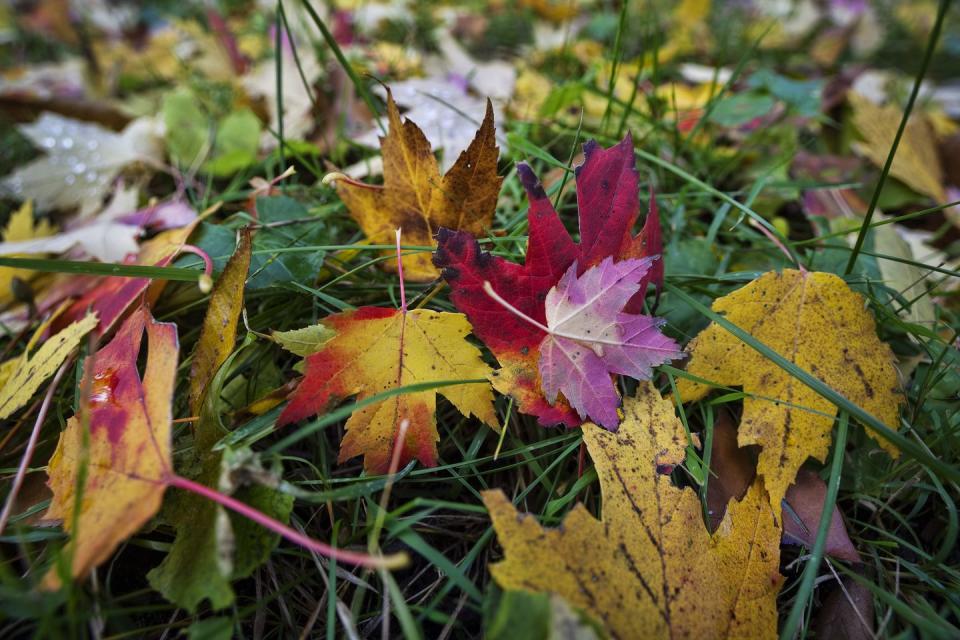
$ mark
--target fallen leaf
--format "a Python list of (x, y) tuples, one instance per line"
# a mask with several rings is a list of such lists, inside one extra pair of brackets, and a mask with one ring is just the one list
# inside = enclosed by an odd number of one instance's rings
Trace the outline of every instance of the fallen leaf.
[(44, 113), (34, 122), (20, 127), (20, 131), (37, 147), (44, 151), (45, 155), (19, 168), (0, 182), (3, 190), (20, 199), (33, 199), (39, 211), (79, 208), (84, 212), (99, 208), (115, 177), (126, 167), (135, 163), (159, 164), (162, 159), (159, 124), (150, 118), (141, 118), (133, 121), (119, 134), (96, 125), (81, 122), (50, 113)]
[(136, 254), (138, 247), (137, 240), (141, 232), (141, 227), (106, 221), (97, 221), (73, 230), (50, 234), (42, 237), (16, 242), (0, 242), (0, 255), (47, 254), (62, 254), (76, 248), (84, 254), (105, 262), (120, 262), (131, 254)]
[[(336, 333), (315, 353), (306, 357), (305, 377), (277, 421), (280, 427), (327, 410), (335, 404), (351, 396), (361, 400), (376, 394), (410, 384), (438, 381), (485, 378), (491, 373), (477, 348), (463, 340), (472, 329), (464, 315), (420, 309), (407, 312), (376, 307), (361, 308), (325, 317), (323, 325)], [(414, 458), (427, 466), (436, 466), (438, 435), (435, 418), (437, 393), (443, 394), (463, 415), (473, 415), (492, 428), (498, 429), (498, 421), (492, 405), (493, 398), (489, 385), (473, 383), (397, 395), (357, 411), (346, 423), (347, 433), (343, 440), (338, 458), (339, 463), (362, 454), (365, 468), (369, 473), (387, 473), (401, 420), (410, 420), (400, 456), (401, 467)]]
[(161, 113), (165, 124), (167, 148), (172, 160), (189, 170), (199, 170), (216, 177), (228, 177), (255, 161), (260, 143), (261, 125), (255, 114), (247, 108), (232, 111), (215, 123), (215, 133), (211, 131), (214, 124), (211, 117), (200, 105), (200, 101), (190, 89), (181, 89), (167, 95), (164, 100)]
[[(219, 403), (224, 382), (231, 372), (225, 365), (234, 347), (246, 280), (251, 259), (251, 241), (247, 231), (241, 234), (239, 245), (213, 288), (191, 369), (190, 400), (191, 410), (198, 416), (191, 450), (185, 461), (196, 481), (233, 497), (282, 522), (288, 521), (293, 503), (293, 497), (259, 484), (240, 486), (233, 476), (239, 466), (240, 473), (247, 470), (246, 451), (214, 451), (213, 447), (224, 434)], [(178, 492), (171, 501), (170, 519), (177, 531), (176, 539), (162, 563), (147, 574), (148, 583), (170, 601), (192, 612), (206, 599), (214, 610), (231, 605), (235, 596), (231, 582), (248, 576), (269, 556), (279, 537), (254, 522), (226, 511), (219, 505), (194, 493)]]
[[(544, 397), (538, 366), (539, 346), (546, 333), (519, 317), (484, 292), (484, 283), (489, 282), (495, 291), (513, 307), (542, 325), (546, 323), (545, 303), (548, 292), (576, 260), (580, 273), (611, 256), (619, 260), (657, 255), (661, 252), (659, 220), (653, 205), (639, 236), (633, 236), (633, 226), (639, 214), (638, 184), (632, 140), (629, 135), (611, 149), (602, 149), (593, 140), (584, 145), (585, 159), (576, 171), (581, 244), (577, 246), (568, 234), (542, 186), (528, 166), (522, 163), (516, 168), (529, 198), (527, 255), (523, 266), (482, 251), (474, 236), (465, 231), (438, 230), (434, 263), (452, 288), (451, 300), (471, 321), (474, 332), (496, 356), (501, 367), (491, 380), (495, 388), (515, 398), (521, 411), (538, 417), (541, 424), (576, 426), (582, 422), (577, 413), (562, 399), (552, 406)], [(624, 310), (628, 313), (641, 312), (646, 278)], [(649, 279), (663, 273), (662, 269), (655, 267), (648, 272)]]
[(196, 97), (189, 88), (183, 87), (164, 96), (160, 112), (163, 119), (166, 136), (166, 146), (172, 161), (189, 169), (197, 167), (204, 159), (211, 147), (209, 119), (199, 105)]
[(779, 571), (779, 529), (760, 480), (753, 484), (742, 502), (733, 502), (718, 532), (711, 535), (703, 524), (698, 496), (691, 488), (679, 489), (660, 470), (681, 464), (688, 439), (672, 407), (649, 383), (641, 383), (635, 398), (624, 400), (625, 418), (616, 434), (588, 423), (583, 426), (583, 436), (600, 480), (603, 502), (603, 520), (597, 520), (581, 504), (573, 508), (559, 529), (543, 529), (531, 515), (520, 515), (500, 489), (482, 493), (506, 559), (489, 567), (502, 588), (556, 593), (600, 623), (611, 638), (634, 638), (642, 628), (644, 638), (705, 637), (775, 638), (777, 626), (776, 596), (782, 580)]
[(491, 598), (496, 600), (488, 610), (485, 601), (485, 611), (489, 611), (484, 622), (483, 637), (489, 640), (511, 640), (517, 638), (523, 638), (527, 640), (599, 640), (604, 637), (598, 626), (581, 612), (576, 610), (561, 597), (555, 594), (532, 593), (518, 590), (509, 590)]
[[(783, 519), (784, 543), (802, 545), (812, 549), (820, 525), (822, 511), (827, 489), (826, 485), (817, 474), (809, 470), (801, 469), (797, 475), (795, 482), (787, 491), (784, 501), (788, 508)], [(855, 563), (861, 562), (860, 555), (850, 539), (842, 516), (838, 507), (834, 506), (828, 530), (825, 552), (830, 556)]]
[[(418, 78), (392, 83), (389, 96), (383, 91), (377, 91), (389, 99), (391, 95), (397, 104), (408, 108), (404, 115), (406, 121), (415, 122), (433, 146), (433, 151), (442, 153), (439, 164), (441, 171), (446, 172), (450, 170), (463, 152), (467, 150), (475, 138), (474, 132), (478, 124), (484, 120), (488, 103), (468, 93), (464, 82), (455, 82), (445, 76)], [(380, 128), (373, 128), (356, 138), (357, 143), (370, 147), (378, 147), (381, 133)], [(497, 104), (493, 104), (493, 121), (503, 121), (502, 112)], [(503, 144), (504, 140), (498, 138), (498, 143)]]
[(710, 459), (710, 475), (707, 485), (707, 498), (708, 521), (711, 531), (716, 530), (723, 518), (730, 500), (740, 500), (753, 482), (756, 475), (755, 464), (747, 449), (737, 447), (737, 431), (730, 412), (721, 408), (716, 415), (713, 427), (712, 445)]
[(540, 16), (550, 21), (560, 23), (569, 21), (578, 15), (582, 7), (580, 2), (575, 2), (571, 0), (521, 0), (520, 4), (533, 10)]
[(31, 356), (28, 351), (39, 338), (39, 334), (35, 335), (25, 351), (4, 371), (6, 378), (0, 391), (0, 419), (5, 419), (29, 402), (45, 380), (55, 373), (60, 366), (79, 344), (81, 339), (99, 323), (96, 313), (89, 312), (82, 319), (71, 324), (45, 341), (41, 347)]
[[(36, 223), (34, 219), (32, 201), (28, 200), (16, 211), (12, 213), (3, 232), (3, 241), (0, 246), (41, 238), (51, 235), (53, 231), (46, 219)], [(31, 270), (8, 267), (0, 267), (0, 304), (6, 304), (14, 300), (12, 287), (15, 277), (27, 283), (36, 276), (36, 272)], [(11, 257), (34, 257), (29, 254), (21, 253), (10, 253)]]
[[(80, 580), (110, 556), (119, 544), (142, 527), (159, 510), (166, 485), (165, 478), (171, 473), (171, 443), (172, 403), (178, 355), (176, 324), (155, 322), (146, 309), (140, 308), (126, 320), (110, 343), (85, 360), (83, 388), (90, 390), (77, 414), (69, 420), (48, 467), (49, 483), (54, 496), (45, 518), (62, 520), (65, 530), (71, 534), (67, 557), (73, 559), (69, 574)], [(144, 328), (148, 334), (149, 350), (142, 381), (138, 371), (137, 362)], [(55, 566), (45, 577), (44, 586), (51, 589), (59, 588), (61, 577)], [(84, 472), (87, 480), (80, 490), (78, 479)], [(80, 513), (75, 513), (79, 488), (80, 494)]]
[(443, 58), (444, 69), (448, 76), (464, 78), (479, 96), (487, 96), (494, 102), (501, 103), (509, 99), (513, 92), (517, 74), (513, 64), (502, 60), (494, 60), (487, 62), (480, 62), (471, 57), (448, 30), (440, 30), (437, 36), (436, 44)]
[[(922, 116), (913, 115), (909, 120), (902, 136), (890, 170), (890, 175), (904, 183), (912, 189), (933, 199), (938, 203), (946, 202), (944, 187), (944, 172), (941, 164), (935, 135), (931, 126)], [(891, 105), (880, 107), (858, 93), (852, 92), (847, 95), (852, 109), (853, 124), (864, 139), (864, 143), (855, 145), (856, 149), (878, 167), (883, 167), (885, 163), (903, 115), (901, 110)]]
[(215, 285), (193, 355), (190, 376), (189, 403), (191, 415), (199, 415), (209, 381), (234, 349), (236, 339), (237, 325), (243, 306), (243, 292), (251, 260), (251, 230), (245, 229), (240, 232), (239, 244)]
[[(711, 308), (764, 344), (840, 392), (893, 429), (897, 429), (898, 409), (901, 399), (892, 350), (877, 338), (874, 319), (864, 307), (863, 299), (834, 274), (788, 270), (767, 273), (742, 288), (716, 300)], [(747, 395), (738, 432), (739, 445), (760, 444), (758, 468), (777, 511), (781, 500), (808, 456), (823, 461), (828, 451), (836, 407), (718, 325), (712, 323), (686, 346), (692, 357), (685, 370), (719, 385), (741, 386)], [(712, 387), (684, 377), (678, 381), (678, 391), (684, 403), (701, 399), (709, 393)], [(893, 457), (899, 456), (895, 447), (868, 430), (871, 436)]]
[[(243, 77), (242, 84), (248, 95), (261, 99), (266, 108), (270, 118), (269, 126), (260, 137), (260, 147), (265, 150), (275, 149), (279, 144), (278, 134), (282, 128), (284, 139), (303, 139), (316, 125), (314, 114), (314, 92), (313, 83), (317, 81), (323, 70), (311, 43), (316, 39), (309, 39), (306, 46), (298, 46), (296, 60), (289, 43), (282, 44), (281, 63), (278, 67), (275, 55), (258, 64), (252, 72)], [(282, 106), (282, 114), (278, 110), (278, 106)]]
[(617, 410), (621, 400), (610, 374), (621, 374), (645, 381), (651, 377), (653, 367), (681, 356), (679, 345), (658, 330), (666, 321), (649, 316), (622, 313), (622, 309), (636, 293), (655, 258), (633, 259), (614, 263), (611, 256), (578, 276), (576, 261), (571, 265), (558, 284), (548, 292), (545, 303), (548, 332), (539, 346), (540, 355), (539, 368), (543, 388), (548, 402), (555, 405), (559, 391), (584, 419), (591, 419), (608, 429), (616, 429), (619, 422)]
[[(301, 251), (291, 252), (290, 248), (321, 245), (329, 241), (331, 229), (323, 219), (311, 213), (303, 203), (287, 196), (261, 196), (252, 200), (252, 208), (256, 213), (261, 226), (253, 238), (253, 247), (247, 289), (253, 291), (271, 287), (287, 287), (293, 282), (312, 285), (315, 281), (327, 254), (321, 249), (314, 249), (307, 253)], [(235, 224), (222, 224), (204, 223), (199, 227), (194, 243), (214, 258), (215, 272), (222, 268), (221, 261), (215, 257), (231, 255), (235, 247), (237, 231)]]
[[(384, 163), (384, 186), (378, 187), (345, 180), (337, 180), (337, 192), (372, 243), (392, 244), (395, 229), (402, 228), (407, 245), (434, 246), (433, 236), (441, 226), (481, 236), (491, 224), (502, 179), (497, 176), (498, 149), (495, 141), (492, 105), (488, 104), (485, 118), (472, 143), (459, 157), (451, 169), (441, 178), (430, 144), (418, 126), (408, 118), (402, 123), (392, 95), (388, 94), (389, 132), (381, 141)], [(403, 273), (412, 281), (429, 281), (439, 276), (428, 253), (414, 253), (403, 257)]]
[(305, 328), (281, 332), (273, 331), (270, 336), (284, 349), (302, 357), (308, 356), (319, 351), (325, 343), (335, 336), (335, 332), (322, 324), (317, 324)]
[[(149, 302), (159, 294), (166, 281), (149, 278), (135, 278), (115, 276), (93, 278), (69, 283), (70, 288), (60, 292), (68, 297), (79, 294), (78, 298), (62, 316), (62, 322), (69, 322), (79, 317), (89, 309), (95, 311), (99, 317), (98, 336), (103, 336), (137, 299), (146, 292)], [(142, 244), (137, 258), (126, 260), (128, 264), (163, 267), (168, 266), (180, 252), (195, 227), (196, 220), (186, 226), (161, 233)]]
[(873, 594), (868, 588), (851, 578), (845, 578), (823, 601), (812, 622), (815, 636), (818, 640), (873, 640), (877, 637), (875, 633)]

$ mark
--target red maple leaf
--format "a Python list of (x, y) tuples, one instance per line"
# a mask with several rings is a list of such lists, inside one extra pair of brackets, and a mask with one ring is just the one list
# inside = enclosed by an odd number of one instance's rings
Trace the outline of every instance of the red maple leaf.
[[(605, 150), (592, 140), (584, 145), (585, 162), (575, 169), (581, 244), (574, 243), (534, 173), (525, 163), (518, 164), (518, 174), (528, 196), (528, 243), (525, 263), (521, 265), (484, 252), (470, 233), (440, 229), (437, 234), (438, 247), (433, 261), (452, 288), (451, 299), (455, 306), (469, 317), (474, 333), (493, 351), (501, 366), (493, 382), (496, 389), (514, 396), (522, 412), (537, 416), (541, 424), (577, 426), (583, 422), (576, 412), (562, 399), (552, 406), (544, 396), (537, 367), (538, 350), (545, 333), (507, 309), (484, 291), (484, 281), (490, 282), (494, 290), (513, 307), (540, 323), (545, 323), (545, 300), (548, 292), (576, 259), (580, 273), (611, 256), (618, 260), (658, 255), (661, 251), (660, 224), (652, 195), (650, 212), (640, 233), (634, 237), (633, 228), (639, 214), (638, 181), (632, 139), (629, 133), (619, 144)], [(641, 311), (646, 284), (653, 282), (659, 291), (663, 277), (662, 261), (657, 260), (636, 295), (623, 310), (629, 313)]]

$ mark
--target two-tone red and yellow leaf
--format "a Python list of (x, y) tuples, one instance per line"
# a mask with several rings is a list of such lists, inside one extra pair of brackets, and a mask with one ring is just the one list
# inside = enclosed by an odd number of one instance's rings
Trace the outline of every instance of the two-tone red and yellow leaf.
[[(406, 312), (387, 308), (363, 307), (324, 318), (323, 325), (337, 333), (305, 360), (305, 376), (278, 420), (278, 425), (285, 425), (327, 410), (335, 404), (351, 396), (362, 399), (400, 387), (418, 383), (486, 378), (491, 374), (478, 349), (463, 340), (472, 329), (464, 315), (422, 309)], [(360, 455), (364, 456), (364, 466), (371, 473), (385, 473), (389, 466), (399, 426), (404, 419), (410, 421), (400, 456), (401, 465), (415, 458), (428, 467), (436, 464), (438, 435), (435, 418), (437, 393), (441, 393), (464, 415), (473, 415), (491, 427), (498, 428), (489, 384), (472, 383), (397, 395), (356, 411), (346, 424), (347, 432), (338, 455), (341, 462)]]
[[(659, 221), (653, 204), (642, 231), (635, 236), (633, 228), (639, 215), (638, 181), (632, 141), (630, 135), (610, 149), (603, 149), (593, 140), (584, 145), (585, 161), (576, 171), (581, 243), (573, 242), (543, 188), (529, 167), (521, 162), (516, 169), (529, 198), (527, 251), (524, 265), (520, 265), (482, 251), (474, 236), (467, 232), (442, 229), (437, 233), (438, 248), (434, 255), (434, 263), (451, 286), (451, 301), (469, 318), (475, 333), (493, 352), (501, 366), (492, 379), (495, 389), (515, 397), (522, 412), (537, 416), (541, 424), (576, 426), (583, 421), (561, 396), (553, 406), (545, 400), (537, 367), (539, 346), (546, 334), (519, 317), (484, 292), (484, 282), (490, 282), (494, 290), (511, 305), (534, 320), (545, 324), (545, 302), (547, 294), (576, 259), (580, 274), (611, 256), (618, 260), (656, 255), (661, 251)], [(662, 280), (662, 268), (657, 264), (649, 272), (638, 293), (623, 309), (630, 314), (640, 312), (647, 282), (658, 286)]]
[(603, 501), (603, 519), (597, 520), (581, 505), (575, 506), (558, 529), (544, 529), (531, 514), (520, 515), (501, 490), (487, 491), (483, 497), (506, 558), (490, 567), (493, 577), (503, 588), (558, 594), (599, 622), (610, 638), (774, 638), (777, 627), (776, 597), (782, 581), (779, 571), (780, 532), (761, 481), (754, 482), (741, 502), (732, 502), (716, 533), (709, 533), (703, 521), (697, 493), (691, 489), (674, 487), (668, 472), (683, 461), (687, 438), (670, 402), (664, 401), (650, 383), (641, 383), (636, 398), (624, 400), (625, 418), (616, 434), (589, 423), (583, 426), (583, 436), (599, 477)]
[[(140, 308), (126, 320), (109, 343), (84, 361), (84, 388), (86, 392), (80, 412), (69, 420), (48, 467), (49, 483), (54, 495), (45, 518), (62, 520), (64, 527), (72, 536), (65, 553), (71, 560), (69, 574), (80, 580), (109, 556), (120, 543), (138, 530), (159, 510), (171, 467), (171, 446), (172, 400), (178, 356), (176, 324), (155, 322), (146, 309)], [(148, 355), (142, 380), (136, 366), (144, 329), (148, 337)], [(53, 568), (44, 581), (45, 587), (56, 588), (62, 577)], [(85, 473), (86, 483), (80, 488), (81, 470)]]

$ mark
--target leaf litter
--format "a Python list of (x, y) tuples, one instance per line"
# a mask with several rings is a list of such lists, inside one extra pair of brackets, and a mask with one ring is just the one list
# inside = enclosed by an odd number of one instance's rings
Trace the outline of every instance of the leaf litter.
[[(957, 135), (955, 18), (942, 2), (768, 3), (670, 2), (652, 12), (636, 3), (542, 2), (470, 4), (232, 3), (227, 7), (41, 0), (0, 9), (0, 222), (0, 351), (0, 464), (5, 497), (0, 522), (4, 611), (19, 631), (58, 635), (238, 635), (468, 637), (656, 637), (792, 637), (955, 636), (955, 523), (957, 362)], [(849, 413), (866, 423), (845, 439)], [(53, 494), (35, 490), (45, 468)]]

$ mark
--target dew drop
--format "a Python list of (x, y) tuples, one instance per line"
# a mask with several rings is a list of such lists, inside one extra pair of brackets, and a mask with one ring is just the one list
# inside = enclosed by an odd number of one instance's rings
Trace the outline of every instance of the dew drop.
[(92, 383), (91, 393), (89, 397), (90, 405), (95, 406), (113, 402), (114, 393), (118, 383), (118, 378), (114, 369), (108, 369), (94, 375)]

